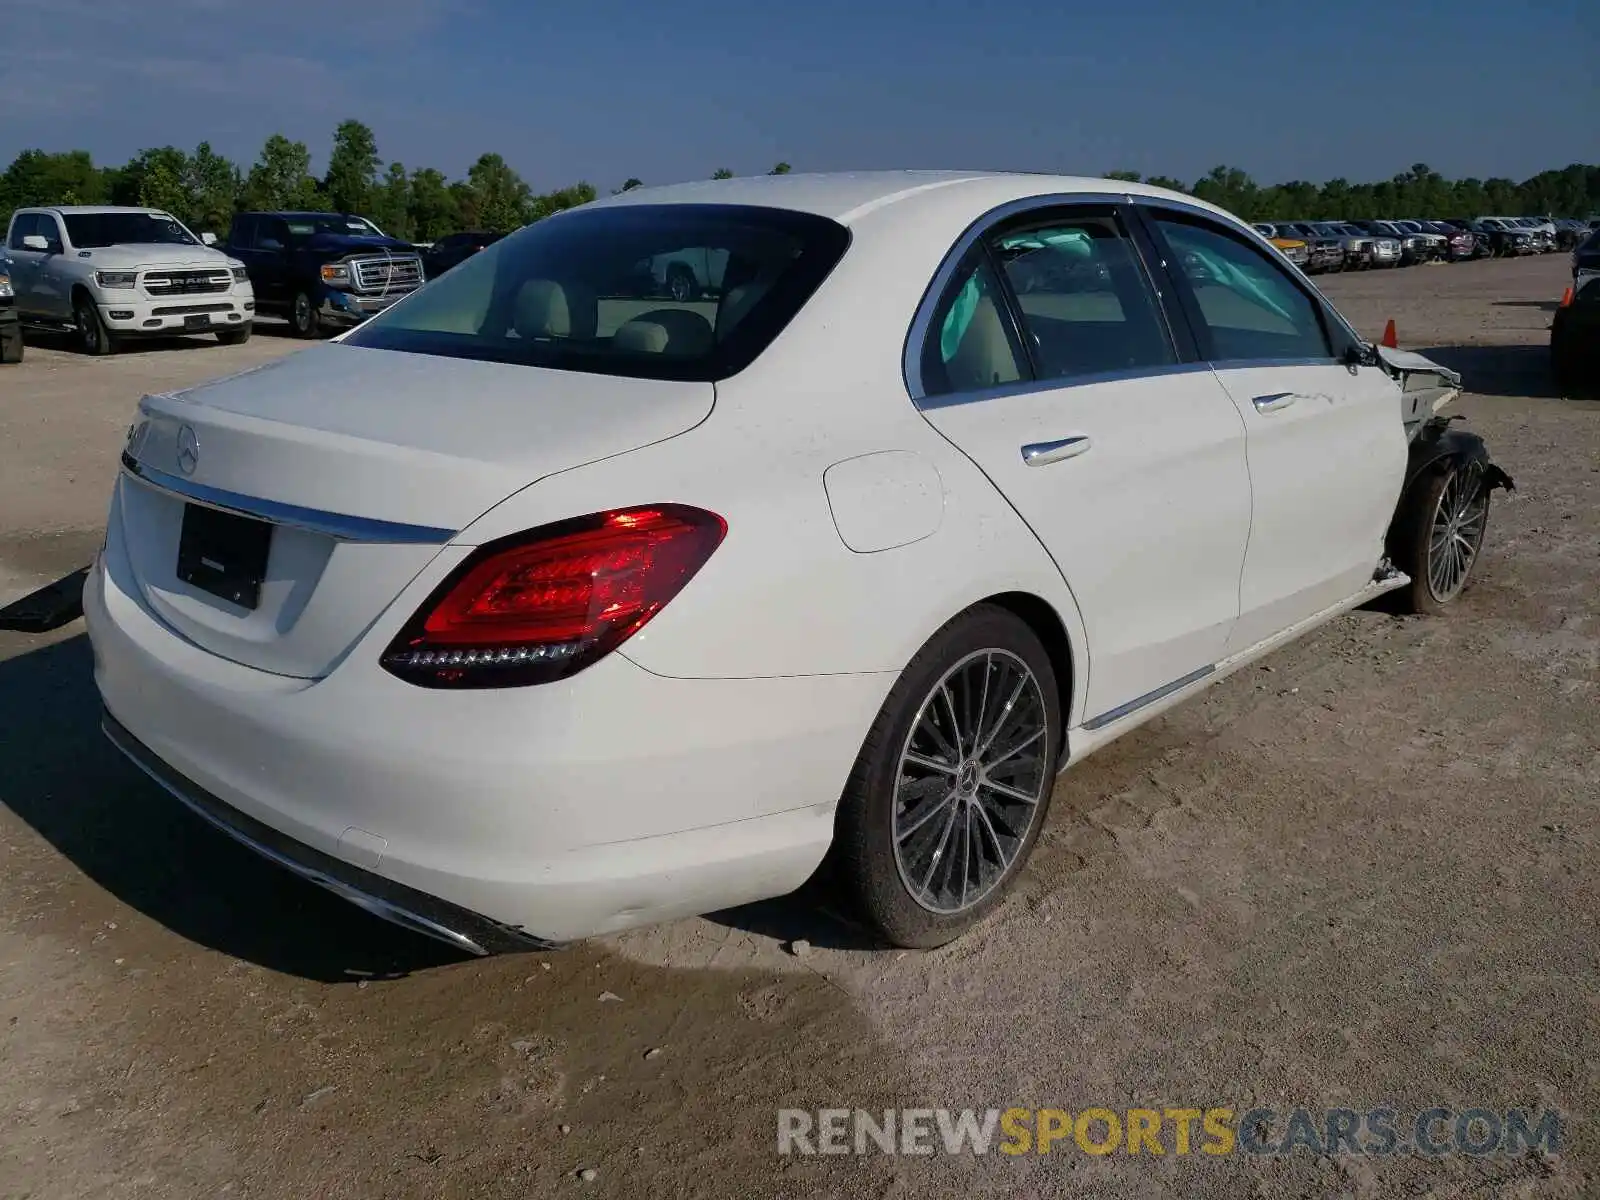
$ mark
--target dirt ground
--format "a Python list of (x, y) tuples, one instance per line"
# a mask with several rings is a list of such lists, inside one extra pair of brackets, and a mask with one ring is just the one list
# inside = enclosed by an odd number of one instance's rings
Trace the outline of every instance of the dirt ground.
[[(1472, 392), (1459, 405), (1519, 486), (1496, 497), (1478, 583), (1446, 620), (1353, 613), (1122, 740), (1060, 780), (1047, 832), (1017, 894), (984, 929), (936, 953), (884, 952), (795, 898), (545, 953), (466, 962), (297, 881), (201, 826), (122, 761), (101, 739), (81, 622), (46, 636), (0, 636), (0, 1197), (914, 1196), (1573, 1197), (1600, 1195), (1600, 992), (1600, 813), (1600, 404), (1556, 398), (1544, 367), (1549, 313), (1565, 282), (1565, 255), (1331, 277), (1322, 286), (1373, 337), (1394, 317), (1402, 343), (1462, 368)], [(1387, 1102), (1405, 1114), (1431, 1106), (1560, 1109), (1567, 1134), (1558, 1157), (1418, 1159), (1140, 1155), (780, 1157), (775, 1151), (778, 1108), (1174, 1106), (1364, 1108)], [(95, 549), (121, 438), (140, 392), (216, 376), (296, 349), (288, 339), (260, 335), (244, 348), (154, 346), (108, 361), (33, 346), (20, 369), (0, 369), (0, 605), (84, 563)]]

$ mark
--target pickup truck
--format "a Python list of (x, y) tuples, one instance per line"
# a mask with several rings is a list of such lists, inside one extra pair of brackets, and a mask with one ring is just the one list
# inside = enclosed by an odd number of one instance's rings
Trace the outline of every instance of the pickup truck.
[(113, 354), (125, 338), (213, 332), (223, 344), (238, 345), (250, 338), (255, 300), (243, 264), (209, 246), (168, 213), (157, 209), (98, 206), (55, 206), (18, 209), (12, 216), (6, 239), (11, 288), (20, 322), (28, 327), (75, 331), (84, 352), (93, 355)]
[(19, 363), (23, 356), (23, 342), (15, 305), (15, 295), (11, 280), (11, 262), (3, 246), (0, 246), (0, 363)]
[(350, 213), (306, 212), (246, 212), (235, 215), (226, 243), (227, 251), (245, 263), (261, 312), (287, 318), (296, 336), (311, 338), (355, 326), (418, 288), (423, 281), (422, 259), (413, 244), (388, 237), (366, 218)]

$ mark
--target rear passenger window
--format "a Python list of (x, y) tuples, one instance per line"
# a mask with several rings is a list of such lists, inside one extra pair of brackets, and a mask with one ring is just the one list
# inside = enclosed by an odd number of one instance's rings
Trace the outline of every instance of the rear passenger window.
[(1213, 361), (1331, 358), (1332, 352), (1317, 306), (1278, 265), (1256, 248), (1208, 226), (1175, 219), (1163, 213), (1150, 214), (1172, 250), (1171, 264), (1189, 284), (1211, 344), (1210, 357)]
[(989, 263), (981, 259), (957, 278), (933, 322), (924, 348), (922, 370), (924, 391), (929, 395), (977, 391), (1020, 381), (1024, 376), (1021, 358), (1009, 332), (1003, 310), (1005, 301)]
[(1113, 216), (1054, 217), (1049, 224), (1007, 231), (989, 238), (989, 247), (1014, 294), (1040, 379), (1058, 379), (1167, 366), (1178, 361), (1157, 305), (1131, 242), (1122, 234)]

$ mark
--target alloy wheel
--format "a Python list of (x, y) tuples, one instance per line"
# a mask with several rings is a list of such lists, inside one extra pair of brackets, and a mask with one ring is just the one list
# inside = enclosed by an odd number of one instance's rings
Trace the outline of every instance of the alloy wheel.
[(1480, 467), (1474, 463), (1453, 472), (1442, 490), (1430, 525), (1426, 568), (1429, 593), (1440, 603), (1447, 603), (1462, 591), (1480, 549), (1485, 530), (1488, 501)]
[(1008, 876), (1026, 840), (1053, 778), (1045, 756), (1050, 742), (1046, 705), (1038, 679), (1019, 656), (997, 647), (968, 654), (941, 677), (921, 703), (901, 753), (894, 789), (891, 826), (894, 854), (901, 881), (918, 906), (939, 914), (955, 914), (976, 906)]

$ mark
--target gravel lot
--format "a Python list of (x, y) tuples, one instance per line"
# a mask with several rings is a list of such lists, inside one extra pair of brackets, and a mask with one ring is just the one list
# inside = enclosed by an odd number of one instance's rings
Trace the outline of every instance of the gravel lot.
[[(1496, 497), (1478, 584), (1443, 621), (1355, 612), (1116, 744), (1060, 781), (1049, 826), (1018, 894), (983, 931), (935, 953), (878, 952), (806, 904), (791, 899), (543, 954), (468, 962), (376, 921), (255, 859), (186, 816), (101, 742), (82, 623), (43, 637), (0, 635), (0, 1197), (815, 1196), (1572, 1197), (1600, 1195), (1597, 810), (1600, 791), (1600, 404), (1555, 398), (1544, 366), (1549, 312), (1565, 283), (1565, 255), (1323, 278), (1345, 313), (1374, 337), (1393, 316), (1403, 344), (1462, 368), (1473, 391), (1458, 406), (1520, 486)], [(780, 1158), (774, 1151), (778, 1107), (1369, 1107), (1386, 1101), (1405, 1114), (1432, 1106), (1560, 1108), (1568, 1136), (1556, 1159), (1105, 1156)], [(197, 340), (98, 361), (31, 344), (24, 365), (0, 374), (0, 604), (85, 563), (96, 547), (117, 452), (139, 394), (242, 369), (298, 348), (264, 332), (240, 349)]]

